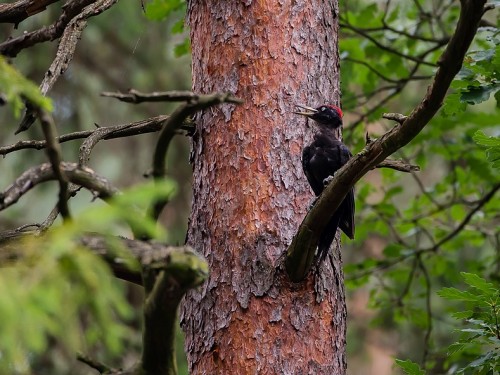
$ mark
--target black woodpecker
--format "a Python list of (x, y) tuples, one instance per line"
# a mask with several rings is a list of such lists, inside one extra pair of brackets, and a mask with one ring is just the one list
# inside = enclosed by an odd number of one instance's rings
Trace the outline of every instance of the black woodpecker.
[[(336, 130), (342, 126), (342, 110), (334, 105), (324, 105), (317, 108), (299, 106), (303, 111), (294, 113), (313, 119), (319, 130), (314, 137), (313, 142), (304, 148), (302, 156), (302, 164), (304, 172), (310, 185), (316, 196), (319, 196), (330, 179), (352, 156), (348, 148), (337, 137)], [(354, 190), (351, 189), (333, 216), (323, 232), (319, 240), (317, 258), (320, 262), (324, 260), (335, 237), (336, 232), (339, 227), (350, 239), (354, 239), (355, 226), (354, 221), (355, 204), (354, 199)]]

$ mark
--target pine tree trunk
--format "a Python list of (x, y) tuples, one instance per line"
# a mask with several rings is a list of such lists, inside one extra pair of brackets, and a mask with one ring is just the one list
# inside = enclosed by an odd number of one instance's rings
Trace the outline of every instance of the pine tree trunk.
[(187, 242), (207, 258), (211, 271), (209, 280), (198, 290), (188, 293), (181, 312), (181, 323), (186, 335), (186, 347), (191, 373), (199, 374), (345, 374), (345, 349), (346, 314), (339, 242), (335, 242), (334, 255), (300, 284), (291, 283), (284, 272), (284, 255), (313, 197), (301, 168), (302, 144), (311, 140), (312, 132), (303, 119), (293, 114), (296, 104), (339, 104), (339, 62), (337, 42), (337, 0), (251, 1), (190, 0), (188, 12), (193, 52), (193, 91), (200, 93), (228, 90), (246, 101), (242, 106), (225, 105), (206, 111), (196, 118), (197, 130), (193, 138), (194, 195)]

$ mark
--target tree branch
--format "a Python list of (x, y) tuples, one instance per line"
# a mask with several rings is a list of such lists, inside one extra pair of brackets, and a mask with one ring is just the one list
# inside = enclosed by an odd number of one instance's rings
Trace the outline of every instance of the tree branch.
[(384, 113), (383, 115), (382, 113), (382, 118), (388, 119), (396, 122), (400, 124), (400, 125), (404, 123), (406, 121), (407, 117), (405, 115), (397, 113)]
[(132, 103), (136, 104), (144, 102), (162, 102), (185, 101), (199, 100), (199, 95), (193, 93), (189, 91), (173, 91), (161, 92), (143, 93), (134, 89), (129, 89), (127, 93), (115, 92), (102, 92), (100, 96), (115, 98), (121, 101), (128, 103)]
[[(153, 159), (152, 175), (157, 179), (165, 178), (166, 173), (166, 156), (170, 141), (188, 117), (192, 115), (196, 112), (210, 107), (216, 105), (224, 103), (241, 104), (242, 102), (240, 99), (236, 98), (229, 93), (217, 93), (209, 95), (198, 95), (194, 98), (185, 104), (180, 106), (173, 112), (160, 133), (155, 149)], [(158, 201), (153, 206), (152, 213), (152, 217), (157, 219), (167, 202), (165, 201)]]
[(374, 269), (383, 270), (392, 267), (414, 256), (419, 256), (425, 253), (437, 252), (442, 245), (451, 240), (461, 232), (470, 221), (474, 215), (476, 213), (493, 198), (498, 190), (500, 190), (500, 183), (497, 183), (488, 193), (479, 200), (474, 208), (470, 210), (466, 216), (455, 229), (454, 229), (447, 235), (438, 242), (427, 248), (420, 248), (413, 252), (405, 254), (397, 258), (390, 261), (383, 260), (378, 262), (377, 266), (359, 273), (351, 277), (350, 279), (358, 279), (373, 273)]
[(142, 370), (141, 374), (146, 375), (166, 374), (171, 375), (177, 374), (177, 367), (175, 353), (175, 334), (177, 310), (181, 299), (188, 290), (200, 285), (208, 276), (208, 263), (187, 246), (184, 253), (178, 251), (170, 255), (167, 262), (152, 262), (147, 266), (143, 266), (143, 277), (145, 290), (143, 344), (141, 363)]
[[(57, 179), (52, 166), (50, 163), (45, 163), (38, 166), (30, 168), (21, 175), (8, 187), (2, 192), (0, 192), (0, 211), (16, 203), (20, 197), (27, 193), (30, 189), (39, 184), (47, 181)], [(98, 175), (89, 168), (81, 168), (77, 163), (61, 162), (59, 167), (69, 181), (82, 186), (89, 190), (96, 192), (101, 199), (107, 199), (120, 192), (104, 178)]]
[(86, 355), (82, 353), (77, 353), (77, 360), (85, 364), (99, 372), (101, 374), (106, 374), (115, 373), (119, 371), (93, 359)]
[(356, 27), (350, 24), (345, 23), (341, 23), (338, 25), (342, 28), (346, 28), (362, 36), (366, 39), (370, 41), (374, 44), (379, 48), (393, 54), (408, 60), (424, 65), (435, 67), (435, 64), (426, 61), (420, 58), (402, 53), (397, 50), (383, 44), (378, 40), (362, 29)]
[(16, 2), (8, 4), (0, 4), (0, 23), (11, 23), (15, 24), (16, 29), (18, 24), (27, 18), (31, 16), (39, 13), (45, 10), (47, 6), (60, 0), (20, 0)]
[(292, 281), (300, 281), (304, 279), (311, 267), (319, 237), (333, 214), (353, 185), (369, 171), (397, 150), (410, 142), (428, 123), (437, 112), (455, 75), (459, 72), (465, 55), (476, 33), (486, 0), (461, 0), (462, 8), (456, 29), (438, 63), (439, 67), (433, 81), (421, 103), (412, 112), (404, 122), (390, 130), (377, 140), (367, 145), (364, 150), (355, 156), (343, 167), (336, 173), (331, 183), (327, 186), (303, 221), (287, 252), (285, 264), (287, 273)]
[[(118, 0), (99, 0), (83, 9), (81, 13), (74, 16), (62, 30), (62, 36), (57, 51), (56, 56), (48, 69), (40, 86), (40, 91), (44, 96), (50, 90), (57, 80), (67, 69), (72, 59), (78, 42), (87, 24), (87, 19), (103, 12), (113, 5)], [(33, 112), (33, 108), (27, 105), (25, 114), (15, 134), (17, 134), (28, 129), (33, 123), (35, 119)]]
[(386, 159), (377, 165), (376, 168), (388, 168), (396, 170), (402, 172), (408, 173), (420, 171), (420, 167), (417, 165), (409, 164), (405, 162), (402, 160), (398, 160)]
[(37, 115), (41, 123), (43, 132), (48, 146), (46, 150), (50, 163), (51, 163), (54, 174), (59, 183), (59, 197), (57, 206), (64, 220), (70, 219), (70, 213), (68, 203), (68, 181), (60, 166), (62, 160), (60, 144), (56, 140), (56, 128), (52, 116), (45, 111), (37, 108)]
[(500, 183), (497, 183), (485, 196), (478, 201), (477, 205), (473, 208), (456, 228), (430, 248), (420, 250), (420, 252), (427, 252), (434, 251), (438, 250), (441, 246), (452, 239), (461, 232), (464, 227), (468, 224), (474, 215), (476, 213), (488, 202), (493, 198), (496, 193), (500, 188)]
[[(83, 245), (102, 257), (110, 266), (116, 276), (143, 286), (146, 293), (144, 305), (144, 325), (143, 346), (141, 363), (136, 369), (124, 372), (110, 368), (79, 353), (78, 359), (101, 373), (118, 374), (152, 375), (161, 374), (176, 374), (175, 347), (175, 338), (176, 318), (178, 306), (183, 296), (188, 290), (201, 284), (208, 277), (208, 263), (188, 246), (178, 247), (166, 246), (159, 244), (97, 234), (86, 234), (78, 241)], [(19, 246), (19, 241), (28, 235), (20, 232), (14, 237), (9, 230), (9, 236), (4, 236), (0, 232), (0, 266), (13, 262), (22, 258), (23, 246)], [(142, 266), (142, 275), (136, 268), (127, 266), (131, 262), (120, 255), (117, 245), (129, 250)]]
[(10, 39), (0, 44), (0, 54), (10, 57), (16, 57), (21, 50), (42, 42), (51, 41), (59, 38), (63, 33), (67, 25), (77, 16), (81, 19), (88, 18), (99, 14), (114, 4), (118, 0), (74, 0), (63, 5), (63, 12), (57, 21), (51, 25), (32, 32), (26, 33), (16, 38)]
[[(62, 143), (74, 140), (86, 138), (91, 136), (100, 129), (110, 129), (109, 132), (101, 139), (107, 140), (126, 137), (159, 131), (170, 116), (165, 115), (161, 115), (147, 119), (127, 124), (125, 124), (103, 127), (93, 130), (80, 131), (67, 134), (55, 138), (57, 142)], [(47, 147), (47, 142), (43, 140), (22, 140), (11, 145), (0, 147), (0, 155), (4, 156), (13, 152), (24, 149), (35, 149), (39, 150)], [(191, 131), (192, 125), (190, 122), (186, 121), (181, 128), (187, 131)]]

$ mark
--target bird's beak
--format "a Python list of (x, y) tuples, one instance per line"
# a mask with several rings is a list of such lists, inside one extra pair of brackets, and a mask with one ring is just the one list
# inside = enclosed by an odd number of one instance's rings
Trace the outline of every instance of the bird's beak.
[(311, 118), (314, 114), (318, 112), (316, 109), (306, 106), (299, 105), (295, 105), (298, 107), (306, 111), (300, 111), (292, 112), (295, 114), (302, 115)]

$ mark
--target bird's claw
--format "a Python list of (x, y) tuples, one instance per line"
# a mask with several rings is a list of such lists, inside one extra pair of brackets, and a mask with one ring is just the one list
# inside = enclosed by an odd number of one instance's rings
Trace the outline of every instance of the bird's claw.
[(329, 176), (323, 180), (323, 184), (325, 187), (333, 180), (334, 176), (331, 175)]

